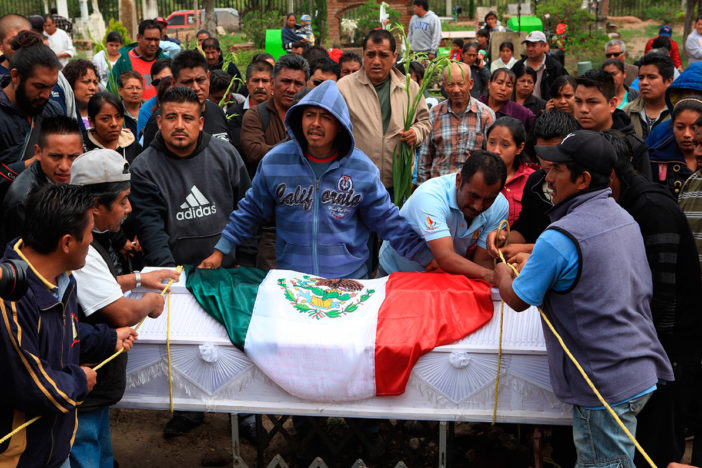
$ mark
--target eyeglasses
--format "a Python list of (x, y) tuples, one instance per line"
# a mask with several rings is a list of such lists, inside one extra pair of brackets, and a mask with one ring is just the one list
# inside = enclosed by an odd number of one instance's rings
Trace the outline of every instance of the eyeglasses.
[(624, 52), (614, 52), (610, 53), (607, 53), (605, 54), (606, 58), (618, 57)]

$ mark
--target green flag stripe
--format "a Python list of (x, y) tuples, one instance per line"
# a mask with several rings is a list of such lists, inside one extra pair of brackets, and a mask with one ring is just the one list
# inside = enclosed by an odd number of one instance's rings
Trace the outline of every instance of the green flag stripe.
[(246, 267), (230, 269), (199, 269), (194, 266), (186, 266), (186, 287), (193, 295), (204, 310), (224, 326), (233, 344), (243, 351), (248, 328), (260, 284), (268, 272), (259, 269)]

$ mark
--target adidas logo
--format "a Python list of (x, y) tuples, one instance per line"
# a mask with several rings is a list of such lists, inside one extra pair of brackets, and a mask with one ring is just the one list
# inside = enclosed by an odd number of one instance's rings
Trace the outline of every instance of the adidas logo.
[(209, 201), (194, 184), (186, 197), (186, 201), (180, 205), (181, 212), (180, 210), (176, 215), (176, 219), (180, 221), (205, 217), (216, 213), (216, 209), (215, 204), (210, 204)]

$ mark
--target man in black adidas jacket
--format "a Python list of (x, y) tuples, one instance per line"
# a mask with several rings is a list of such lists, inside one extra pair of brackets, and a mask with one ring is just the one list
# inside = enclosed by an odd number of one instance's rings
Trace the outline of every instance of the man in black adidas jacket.
[[(165, 92), (161, 102), (161, 115), (157, 116), (160, 130), (152, 144), (134, 161), (132, 169), (132, 192), (130, 197), (134, 210), (134, 220), (148, 266), (171, 266), (183, 264), (198, 264), (210, 254), (228, 220), (229, 215), (250, 186), (250, 179), (240, 155), (232, 145), (203, 132), (203, 118), (200, 114), (200, 103), (194, 91), (183, 87), (174, 87)], [(234, 258), (229, 258), (228, 265), (234, 265)]]
[[(247, 170), (239, 154), (231, 144), (203, 132), (203, 119), (197, 94), (189, 88), (173, 87), (165, 92), (161, 101), (161, 112), (157, 119), (160, 130), (151, 145), (136, 158), (132, 167), (132, 183), (130, 199), (133, 207), (134, 222), (148, 266), (197, 265), (211, 253), (228, 221), (228, 217), (251, 184)], [(165, 428), (164, 436), (169, 437), (183, 434), (203, 421), (204, 414), (200, 412), (177, 412)], [(225, 258), (224, 267), (231, 267), (242, 261), (234, 259), (234, 251)]]

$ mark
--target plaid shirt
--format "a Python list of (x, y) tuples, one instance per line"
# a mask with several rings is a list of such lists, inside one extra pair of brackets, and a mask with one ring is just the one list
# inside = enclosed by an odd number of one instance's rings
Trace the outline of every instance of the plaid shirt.
[(696, 171), (685, 182), (680, 193), (678, 202), (680, 207), (687, 218), (691, 230), (697, 247), (699, 261), (702, 268), (702, 171)]
[(470, 155), (472, 151), (482, 147), (486, 131), (495, 120), (495, 113), (488, 107), (471, 96), (469, 104), (464, 112), (459, 115), (453, 112), (448, 99), (430, 110), (430, 120), (432, 127), (432, 132), (421, 147), (418, 158), (417, 183), (421, 184), (428, 179), (460, 171), (462, 165)]

